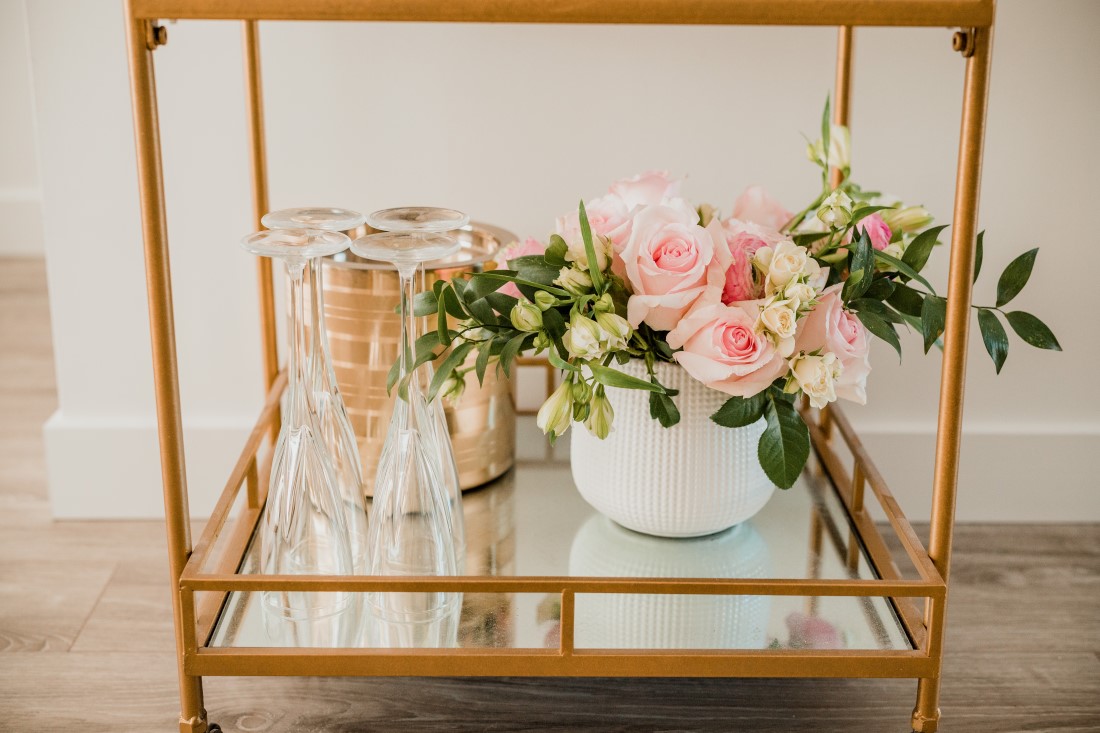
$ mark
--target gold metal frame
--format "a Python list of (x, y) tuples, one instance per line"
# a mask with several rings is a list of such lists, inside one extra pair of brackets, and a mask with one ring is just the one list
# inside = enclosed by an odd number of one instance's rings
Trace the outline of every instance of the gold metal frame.
[[(126, 18), (166, 522), (173, 596), (183, 733), (205, 733), (210, 728), (203, 705), (201, 677), (211, 675), (396, 675), (911, 677), (918, 679), (918, 696), (911, 720), (914, 731), (932, 733), (939, 725), (938, 700), (960, 444), (970, 302), (995, 0), (578, 0), (567, 3), (530, 3), (525, 0), (312, 0), (126, 0)], [(839, 26), (834, 120), (849, 123), (854, 26), (932, 26), (960, 28), (951, 44), (966, 60), (957, 173), (929, 547), (925, 550), (844, 414), (835, 408), (808, 417), (815, 449), (848, 514), (852, 530), (847, 551), (863, 546), (880, 579), (763, 579), (689, 580), (564, 577), (505, 577), (409, 578), (241, 575), (236, 572), (265, 503), (271, 441), (279, 426), (279, 399), (286, 382), (278, 367), (271, 266), (261, 258), (259, 272), (265, 405), (203, 533), (193, 548), (190, 533), (153, 52), (168, 39), (159, 18), (242, 20), (255, 220), (267, 210), (267, 181), (257, 24), (261, 20), (314, 20), (789, 25)], [(561, 598), (561, 640), (559, 649), (467, 650), (211, 648), (207, 645), (228, 592), (260, 589), (429, 590), (558, 593)], [(577, 650), (572, 643), (575, 593), (659, 593), (885, 597), (893, 604), (914, 648), (910, 650), (771, 650), (655, 651)], [(865, 504), (870, 495), (880, 506), (918, 579), (905, 580)], [(837, 451), (837, 436), (853, 457), (850, 473)], [(244, 508), (231, 523), (227, 518), (243, 487)], [(913, 600), (924, 599), (923, 614)]]

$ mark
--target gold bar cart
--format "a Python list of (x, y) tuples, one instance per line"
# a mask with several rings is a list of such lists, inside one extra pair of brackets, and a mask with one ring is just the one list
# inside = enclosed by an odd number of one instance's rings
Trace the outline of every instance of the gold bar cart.
[[(215, 728), (203, 708), (202, 677), (231, 675), (498, 676), (902, 677), (918, 679), (918, 694), (910, 725), (920, 733), (936, 731), (960, 443), (968, 325), (995, 0), (580, 0), (532, 3), (524, 0), (251, 0), (127, 0), (126, 16), (161, 456), (181, 700), (180, 732), (204, 733)], [(242, 20), (256, 226), (268, 203), (257, 22), (263, 20), (317, 20), (838, 26), (835, 121), (848, 123), (854, 26), (924, 26), (956, 28), (951, 45), (966, 61), (953, 222), (929, 547), (923, 546), (843, 413), (836, 408), (808, 417), (816, 456), (804, 478), (813, 499), (809, 539), (812, 567), (805, 577), (607, 577), (554, 573), (468, 575), (451, 578), (412, 578), (255, 575), (249, 572), (250, 542), (264, 506), (271, 441), (279, 426), (279, 400), (287, 380), (279, 370), (271, 263), (259, 257), (259, 287), (266, 403), (200, 539), (191, 543), (153, 54), (167, 39), (164, 18)], [(470, 594), (546, 594), (557, 597), (559, 628), (551, 645), (430, 649), (255, 646), (226, 643), (227, 628), (238, 622), (249, 593), (259, 590), (446, 591)], [(811, 612), (820, 602), (843, 598), (865, 609), (871, 626), (881, 631), (884, 619), (896, 621), (900, 640), (863, 649), (734, 648), (708, 649), (599, 648), (580, 642), (578, 609), (587, 597), (604, 595), (805, 598)], [(847, 573), (822, 578), (819, 563), (824, 539), (847, 560)], [(892, 537), (883, 536), (866, 502), (871, 497), (888, 520)]]

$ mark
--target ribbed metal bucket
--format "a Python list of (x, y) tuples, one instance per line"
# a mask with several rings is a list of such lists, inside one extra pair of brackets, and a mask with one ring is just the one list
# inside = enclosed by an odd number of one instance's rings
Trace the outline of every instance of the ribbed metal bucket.
[[(386, 395), (387, 375), (397, 356), (401, 324), (396, 312), (400, 299), (398, 274), (389, 266), (361, 259), (349, 251), (324, 260), (324, 293), (326, 328), (337, 380), (359, 443), (364, 477), (369, 497), (396, 396)], [(466, 388), (457, 406), (447, 403), (445, 410), (463, 489), (473, 488), (500, 476), (513, 465), (515, 441), (515, 409), (510, 381), (493, 369), (487, 370), (484, 385), (480, 387), (473, 372), (468, 373)], [(421, 289), (430, 287), (435, 280), (495, 268), (493, 258), (500, 247), (516, 240), (513, 234), (489, 225), (474, 222), (457, 233), (463, 248), (452, 257), (429, 264)]]

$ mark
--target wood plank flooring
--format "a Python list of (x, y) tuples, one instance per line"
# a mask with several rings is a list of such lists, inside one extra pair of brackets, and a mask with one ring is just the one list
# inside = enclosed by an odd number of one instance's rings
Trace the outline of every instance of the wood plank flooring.
[[(47, 499), (40, 427), (56, 405), (43, 263), (34, 259), (0, 259), (0, 578), (0, 731), (150, 733), (175, 730), (178, 709), (166, 563), (161, 524), (154, 522), (51, 522)], [(206, 680), (207, 710), (226, 731), (272, 732), (599, 731), (622, 733), (693, 731), (900, 733), (907, 730), (916, 684), (910, 681), (820, 680), (703, 680), (381, 679), (222, 678)], [(1100, 530), (1099, 526), (959, 526), (943, 695), (943, 730), (951, 733), (1100, 732)]]

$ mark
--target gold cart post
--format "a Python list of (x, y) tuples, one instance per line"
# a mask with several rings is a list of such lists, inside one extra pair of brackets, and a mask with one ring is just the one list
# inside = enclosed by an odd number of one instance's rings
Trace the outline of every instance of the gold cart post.
[[(962, 425), (965, 373), (985, 124), (991, 56), (992, 24), (988, 27), (966, 29), (955, 35), (954, 47), (967, 56), (951, 245), (947, 309), (944, 338), (929, 549), (929, 555), (944, 581), (948, 581), (954, 521)], [(927, 652), (934, 661), (936, 672), (935, 677), (919, 679), (917, 704), (912, 719), (913, 730), (919, 733), (934, 733), (938, 726), (939, 673), (942, 663), (946, 595), (942, 600), (930, 599), (926, 615), (928, 629)]]
[[(258, 23), (252, 20), (242, 22), (242, 46), (244, 55), (253, 207), (253, 225), (257, 229), (262, 228), (261, 219), (267, 212), (269, 205), (261, 66), (260, 65)], [(264, 384), (263, 389), (265, 395), (274, 383), (279, 371), (272, 264), (269, 258), (257, 258), (258, 293), (260, 310)], [(276, 439), (281, 421), (277, 419), (272, 422), (270, 435), (272, 442)]]
[(193, 652), (194, 638), (193, 593), (181, 593), (180, 578), (191, 552), (191, 543), (172, 299), (155, 84), (153, 70), (153, 50), (166, 41), (165, 29), (146, 19), (136, 19), (129, 1), (126, 5), (127, 37), (145, 258), (146, 278), (164, 502), (181, 702), (180, 733), (207, 733), (207, 723), (200, 678), (187, 674), (184, 668), (185, 653)]

